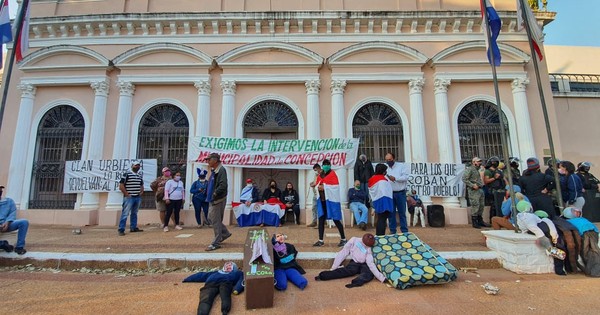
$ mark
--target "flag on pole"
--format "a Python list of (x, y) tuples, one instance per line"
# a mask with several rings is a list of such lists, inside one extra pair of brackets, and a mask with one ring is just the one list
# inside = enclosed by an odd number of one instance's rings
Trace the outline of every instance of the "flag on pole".
[(29, 25), (30, 9), (30, 5), (31, 1), (27, 1), (25, 9), (24, 19), (22, 23), (22, 26), (20, 35), (16, 42), (15, 47), (16, 61), (19, 62), (22, 60), (24, 55), (26, 54), (29, 47)]
[[(496, 11), (491, 4), (489, 0), (481, 0), (482, 25), (484, 32), (487, 50), (488, 59), (491, 65), (491, 54), (493, 54), (495, 66), (500, 66), (501, 62), (501, 56), (499, 48), (497, 43), (497, 39), (501, 30), (502, 22), (499, 16)], [(488, 41), (488, 37), (487, 33), (489, 29), (490, 33), (490, 37), (491, 41)], [(486, 14), (487, 12), (487, 21), (486, 18)]]
[(541, 28), (538, 24), (536, 19), (531, 9), (528, 5), (525, 5), (525, 12), (523, 12), (521, 3), (519, 2), (522, 0), (517, 0), (517, 16), (518, 30), (522, 31), (526, 28), (525, 19), (527, 19), (531, 31), (527, 32), (529, 40), (531, 40), (534, 49), (540, 61), (544, 60), (543, 59), (543, 55), (541, 51), (540, 45), (543, 41), (544, 36)]
[(10, 22), (9, 11), (9, 5), (8, 0), (2, 0), (2, 4), (0, 8), (0, 67), (2, 67), (3, 60), (2, 51), (2, 44), (7, 43), (12, 41), (12, 34)]

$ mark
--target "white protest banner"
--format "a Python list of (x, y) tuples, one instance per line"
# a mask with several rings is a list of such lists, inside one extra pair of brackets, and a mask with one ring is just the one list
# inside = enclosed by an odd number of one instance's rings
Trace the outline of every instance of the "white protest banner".
[[(65, 161), (65, 175), (63, 187), (63, 193), (106, 192), (119, 192), (119, 182), (121, 177), (126, 171), (131, 169), (131, 163), (132, 159), (111, 159), (107, 160), (87, 160)], [(157, 159), (142, 159), (140, 165), (140, 172), (143, 178), (145, 191), (150, 191), (150, 183), (156, 178), (157, 164)]]
[(311, 169), (315, 163), (320, 163), (325, 159), (330, 159), (333, 169), (353, 167), (356, 160), (359, 142), (358, 138), (338, 138), (305, 140), (295, 139), (289, 140), (233, 138), (217, 137), (194, 137), (190, 142), (190, 150), (193, 157), (193, 162), (202, 162), (211, 153), (220, 153), (222, 164), (236, 167), (303, 169)]
[[(462, 164), (440, 163), (410, 163), (410, 170), (407, 170), (410, 175), (408, 180), (407, 189), (409, 192), (415, 190), (419, 196), (446, 197), (458, 197), (462, 196), (464, 187), (462, 180), (462, 176), (466, 167)], [(409, 168), (408, 162), (404, 165)]]

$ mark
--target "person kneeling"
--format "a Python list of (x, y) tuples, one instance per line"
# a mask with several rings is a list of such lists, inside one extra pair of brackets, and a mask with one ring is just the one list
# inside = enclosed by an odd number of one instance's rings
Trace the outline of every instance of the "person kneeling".
[[(359, 287), (370, 281), (375, 277), (381, 282), (385, 282), (385, 277), (377, 268), (374, 263), (371, 248), (375, 242), (375, 238), (373, 234), (365, 233), (362, 238), (352, 237), (345, 245), (341, 251), (336, 254), (331, 270), (321, 272), (315, 278), (315, 280), (331, 280), (354, 276), (358, 274), (358, 277), (354, 278), (350, 283), (345, 285), (348, 288)], [(340, 267), (341, 263), (345, 260), (349, 254), (351, 259), (348, 265)]]

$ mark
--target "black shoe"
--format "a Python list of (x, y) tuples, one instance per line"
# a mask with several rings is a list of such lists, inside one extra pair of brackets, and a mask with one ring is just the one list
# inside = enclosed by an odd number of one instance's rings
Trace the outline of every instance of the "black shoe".
[(321, 280), (320, 276), (315, 276), (314, 280), (315, 278), (315, 281), (320, 281)]
[(0, 241), (0, 249), (4, 250), (6, 252), (12, 252), (14, 250), (14, 246), (11, 245), (7, 242), (9, 241)]
[(136, 228), (131, 230), (129, 231), (133, 233), (137, 232), (141, 232), (145, 231), (136, 227)]
[(484, 222), (482, 216), (478, 216), (478, 222), (481, 227), (485, 227), (488, 228), (492, 226)]
[(481, 227), (479, 224), (478, 217), (476, 216), (472, 216), (472, 227), (478, 229), (482, 228)]
[(324, 242), (319, 240), (319, 241), (316, 242), (312, 245), (315, 247), (320, 247), (324, 246)]
[(351, 283), (345, 285), (346, 288), (350, 288), (359, 287), (359, 285)]
[(232, 233), (230, 233), (227, 235), (222, 237), (222, 241), (220, 242), (222, 242), (231, 237), (232, 235)]
[(346, 242), (347, 244), (347, 240), (340, 240), (340, 241), (337, 245), (338, 247), (342, 247), (345, 246)]
[(125, 232), (123, 231), (118, 231), (118, 235), (121, 236), (125, 236)]
[(17, 253), (19, 255), (24, 255), (27, 251), (23, 248), (18, 247), (14, 249), (15, 253)]

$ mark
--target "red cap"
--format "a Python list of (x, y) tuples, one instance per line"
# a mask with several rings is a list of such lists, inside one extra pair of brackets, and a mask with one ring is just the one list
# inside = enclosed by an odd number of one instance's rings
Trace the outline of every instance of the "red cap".
[(252, 183), (252, 179), (248, 178), (246, 181), (246, 183)]

